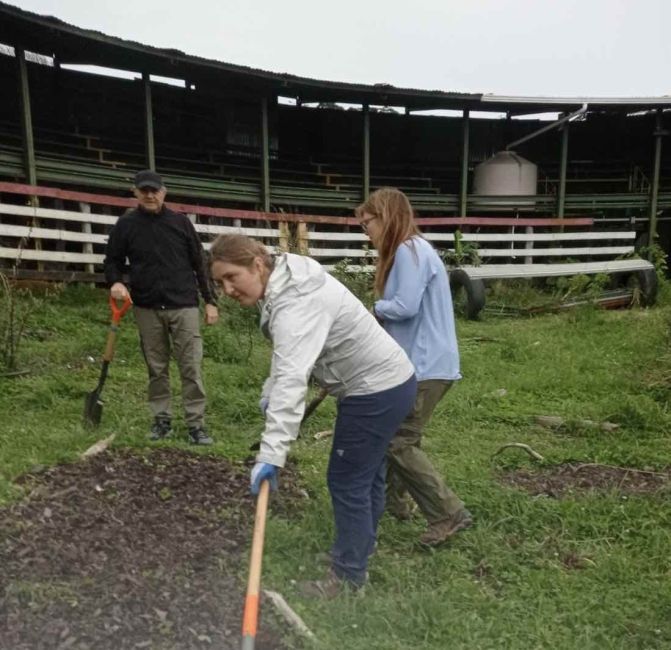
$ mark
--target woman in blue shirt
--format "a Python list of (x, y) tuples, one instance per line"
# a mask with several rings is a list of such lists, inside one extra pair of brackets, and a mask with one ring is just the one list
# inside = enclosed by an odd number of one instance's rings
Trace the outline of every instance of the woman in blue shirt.
[(401, 520), (409, 518), (412, 512), (410, 495), (428, 521), (428, 528), (419, 541), (426, 545), (435, 546), (472, 524), (472, 517), (456, 494), (449, 489), (421, 447), (422, 432), (438, 403), (453, 383), (461, 378), (453, 308), (447, 271), (437, 252), (418, 230), (410, 202), (402, 192), (393, 188), (381, 188), (371, 194), (367, 200), (355, 210), (356, 218), (378, 252), (374, 291), (379, 298), (374, 305), (374, 313), (385, 329), (403, 348), (414, 365), (418, 381), (418, 391), (414, 407), (395, 435), (388, 452), (387, 509)]

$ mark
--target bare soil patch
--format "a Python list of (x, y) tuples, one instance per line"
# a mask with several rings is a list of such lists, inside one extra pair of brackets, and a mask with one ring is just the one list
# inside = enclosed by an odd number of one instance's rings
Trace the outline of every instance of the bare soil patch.
[(671, 489), (671, 473), (669, 469), (662, 471), (655, 471), (588, 463), (568, 463), (552, 467), (534, 470), (520, 469), (504, 473), (501, 478), (502, 483), (520, 488), (535, 496), (544, 496), (560, 498), (572, 495), (578, 492), (594, 491), (603, 492), (615, 492), (623, 494), (651, 494)]
[[(190, 454), (180, 450), (161, 447), (143, 455), (129, 450), (107, 451), (83, 462), (26, 475), (20, 480), (31, 489), (28, 498), (0, 511), (0, 648), (15, 650), (87, 650), (239, 648), (242, 611), (255, 504), (248, 492), (248, 470), (219, 458)], [(257, 649), (283, 649), (282, 628), (264, 605), (257, 641)], [(291, 470), (282, 472), (282, 489), (271, 499), (274, 512), (287, 513), (299, 493)]]

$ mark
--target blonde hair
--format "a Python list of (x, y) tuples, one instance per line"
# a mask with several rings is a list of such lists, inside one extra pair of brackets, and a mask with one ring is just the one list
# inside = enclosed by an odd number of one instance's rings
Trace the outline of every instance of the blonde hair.
[(381, 188), (370, 194), (367, 200), (355, 209), (355, 214), (358, 219), (363, 219), (365, 214), (373, 215), (380, 220), (381, 228), (381, 235), (376, 246), (378, 254), (374, 286), (377, 296), (383, 295), (385, 285), (394, 261), (395, 253), (400, 245), (414, 236), (422, 236), (414, 220), (414, 212), (409, 200), (405, 194), (396, 188), (386, 187)]
[(217, 237), (214, 241), (209, 251), (209, 261), (210, 265), (217, 261), (225, 262), (248, 268), (252, 266), (256, 258), (261, 258), (265, 266), (269, 270), (273, 268), (273, 259), (263, 244), (245, 235), (239, 234), (224, 234)]

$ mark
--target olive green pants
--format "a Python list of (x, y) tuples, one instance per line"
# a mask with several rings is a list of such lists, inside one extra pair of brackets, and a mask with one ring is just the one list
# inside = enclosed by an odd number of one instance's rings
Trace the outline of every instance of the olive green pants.
[(402, 424), (392, 441), (388, 451), (387, 492), (387, 509), (393, 514), (403, 517), (410, 513), (409, 494), (430, 524), (447, 519), (463, 508), (464, 504), (447, 486), (442, 477), (433, 466), (427, 455), (421, 448), (422, 433), (436, 406), (454, 382), (446, 380), (425, 380), (418, 383), (417, 397), (413, 408)]
[(190, 428), (204, 425), (206, 398), (201, 375), (201, 366), (203, 354), (202, 339), (200, 333), (200, 317), (198, 308), (166, 309), (148, 309), (135, 306), (134, 312), (140, 336), (141, 346), (149, 374), (148, 393), (148, 401), (153, 417), (172, 417), (169, 369), (171, 356), (174, 355), (180, 373), (182, 400), (187, 426)]

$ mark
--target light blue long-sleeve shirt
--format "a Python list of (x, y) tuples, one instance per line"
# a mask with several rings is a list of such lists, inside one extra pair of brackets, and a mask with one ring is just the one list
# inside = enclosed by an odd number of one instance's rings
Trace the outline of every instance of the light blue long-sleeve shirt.
[(457, 380), (461, 378), (453, 307), (447, 271), (441, 259), (430, 243), (421, 237), (415, 236), (398, 247), (384, 290), (383, 298), (375, 303), (374, 311), (384, 322), (384, 328), (400, 345), (412, 361), (419, 381), (433, 379)]

